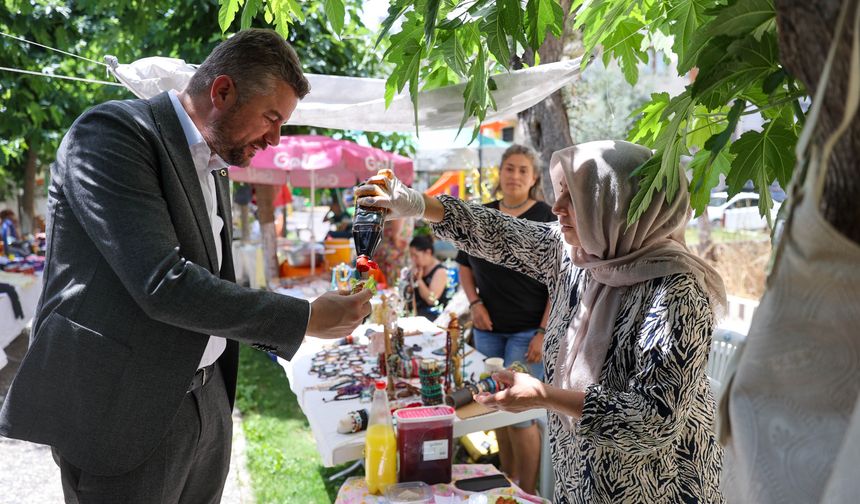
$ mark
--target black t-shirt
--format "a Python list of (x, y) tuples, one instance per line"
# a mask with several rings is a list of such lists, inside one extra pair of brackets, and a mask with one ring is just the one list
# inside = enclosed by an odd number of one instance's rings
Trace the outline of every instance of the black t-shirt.
[[(441, 296), (437, 298), (438, 304), (433, 306), (429, 305), (417, 291), (417, 286), (415, 293), (416, 297), (416, 314), (427, 318), (432, 321), (439, 315), (449, 301), (447, 295), (448, 292), (447, 287), (442, 292)], [(429, 273), (422, 278), (425, 284), (429, 287), (437, 270), (446, 268), (443, 264), (437, 264)]]
[[(457, 263), (471, 268), (480, 297), (488, 311), (493, 325), (493, 332), (511, 333), (538, 328), (547, 302), (548, 293), (545, 285), (523, 274), (489, 262), (460, 251), (457, 257)], [(518, 217), (539, 222), (554, 222), (556, 218), (548, 204), (539, 201)], [(499, 202), (495, 201), (484, 206), (499, 210)]]

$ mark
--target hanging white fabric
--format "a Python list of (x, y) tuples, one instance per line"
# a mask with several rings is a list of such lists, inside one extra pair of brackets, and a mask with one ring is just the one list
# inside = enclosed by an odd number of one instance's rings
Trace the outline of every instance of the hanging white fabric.
[[(299, 104), (289, 124), (352, 130), (415, 132), (415, 117), (412, 103), (407, 92), (396, 95), (386, 110), (384, 98), (385, 80), (377, 79), (311, 74), (305, 74), (311, 85), (311, 92)], [(497, 88), (493, 93), (498, 109), (488, 111), (486, 122), (507, 118), (538, 103), (559, 89), (578, 78), (580, 74), (580, 58), (493, 75)], [(113, 75), (134, 94), (141, 98), (149, 98), (167, 90), (182, 91), (196, 67), (179, 59), (160, 57), (144, 58), (129, 64), (119, 64), (115, 57), (107, 56), (106, 60)], [(418, 124), (420, 130), (429, 129), (458, 128), (463, 115), (464, 105), (463, 94), (465, 83), (419, 92)], [(464, 127), (471, 128), (475, 123), (471, 121)]]

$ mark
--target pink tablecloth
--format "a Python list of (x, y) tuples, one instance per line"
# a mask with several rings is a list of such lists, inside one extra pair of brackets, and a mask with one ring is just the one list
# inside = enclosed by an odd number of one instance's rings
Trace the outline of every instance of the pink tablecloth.
[[(367, 488), (363, 477), (353, 477), (346, 480), (339, 490), (335, 504), (387, 504), (387, 499), (383, 496), (368, 495)], [(500, 474), (500, 471), (490, 464), (454, 464), (452, 472), (452, 482), (461, 479), (496, 474)], [(435, 504), (459, 504), (468, 501), (471, 492), (464, 492), (455, 488), (453, 484), (437, 484), (432, 487), (436, 497)], [(511, 495), (525, 501), (541, 504), (549, 504), (548, 500), (527, 494), (514, 484), (508, 489), (496, 489), (485, 493)]]

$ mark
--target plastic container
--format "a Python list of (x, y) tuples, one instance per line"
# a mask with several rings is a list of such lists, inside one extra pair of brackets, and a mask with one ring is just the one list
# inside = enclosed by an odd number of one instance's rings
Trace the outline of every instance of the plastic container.
[(375, 495), (381, 495), (389, 485), (397, 484), (397, 446), (388, 401), (385, 381), (376, 381), (370, 414), (369, 424), (365, 439), (365, 478), (369, 493)]
[(352, 246), (349, 238), (327, 238), (324, 242), (324, 258), (326, 270), (331, 271), (337, 265), (341, 263), (350, 264), (352, 261)]
[(422, 504), (427, 503), (432, 504), (435, 498), (431, 487), (422, 482), (405, 482), (388, 486), (384, 494), (388, 500), (389, 504)]
[(453, 447), (453, 426), (455, 410), (448, 405), (431, 406), (400, 409), (394, 413), (397, 424), (397, 445), (400, 461), (399, 478), (401, 482), (414, 481), (421, 481), (428, 484), (447, 483), (451, 481)]

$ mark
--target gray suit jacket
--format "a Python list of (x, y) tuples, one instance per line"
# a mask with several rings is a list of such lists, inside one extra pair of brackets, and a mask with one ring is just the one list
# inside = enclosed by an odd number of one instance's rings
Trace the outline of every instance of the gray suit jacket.
[(216, 251), (201, 189), (183, 132), (166, 93), (152, 99), (110, 102), (96, 106), (79, 117), (63, 139), (52, 172), (49, 199), (48, 251), (43, 290), (27, 352), (0, 411), (0, 435), (51, 445), (76, 467), (100, 475), (124, 474), (144, 461), (155, 449), (178, 410), (211, 334), (229, 338), (227, 349), (219, 360), (232, 405), (238, 364), (238, 341), (291, 358), (303, 339), (309, 312), (308, 302), (269, 292), (247, 289), (235, 284), (230, 244), (231, 213), (227, 176), (217, 176), (219, 210), (224, 220), (222, 269), (218, 270)]

